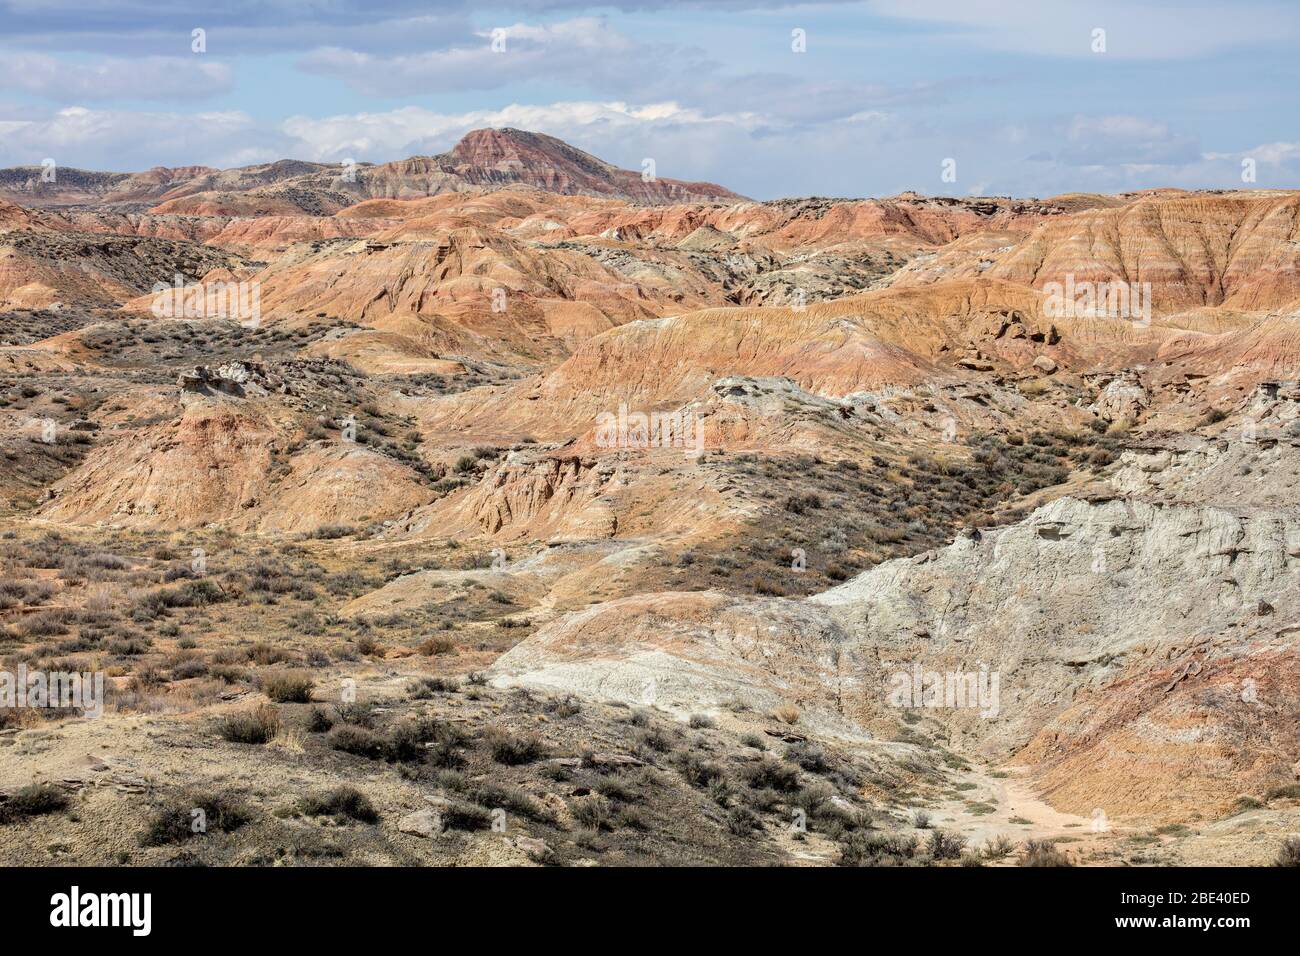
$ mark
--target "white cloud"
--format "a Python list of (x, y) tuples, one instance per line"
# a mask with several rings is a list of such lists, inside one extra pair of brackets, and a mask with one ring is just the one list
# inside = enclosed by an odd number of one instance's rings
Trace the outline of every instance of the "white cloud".
[[(1108, 57), (1123, 59), (1193, 59), (1228, 50), (1265, 46), (1286, 47), (1299, 39), (1294, 8), (1284, 3), (1262, 0), (1240, 0), (1228, 8), (1219, 0), (1184, 0), (1175, 4), (1153, 0), (1091, 0), (1086, 4), (1071, 0), (1036, 0), (1030, 3), (1010, 3), (1000, 0), (867, 0), (872, 11), (900, 19), (918, 20), (951, 28), (949, 39), (967, 47), (972, 43), (997, 50), (1044, 56), (1095, 58), (1100, 64)], [(1093, 52), (1093, 29), (1105, 30), (1105, 54)]]
[(587, 82), (599, 79), (608, 81), (622, 74), (631, 83), (638, 68), (649, 66), (649, 58), (669, 56), (668, 48), (638, 45), (611, 27), (605, 18), (585, 17), (544, 25), (518, 23), (478, 32), (478, 42), (423, 52), (394, 55), (378, 55), (337, 47), (326, 47), (312, 51), (297, 62), (308, 73), (338, 77), (364, 93), (385, 95), (436, 89), (444, 90), (491, 89), (541, 76), (552, 82)]
[(523, 90), (535, 82), (580, 88), (601, 99), (635, 97), (642, 101), (689, 101), (707, 112), (739, 111), (768, 117), (773, 126), (808, 125), (866, 113), (876, 107), (932, 101), (940, 97), (942, 84), (916, 84), (904, 87), (820, 78), (811, 72), (798, 75), (781, 72), (728, 72), (696, 47), (637, 40), (612, 27), (605, 17), (583, 17), (551, 24), (520, 23), (479, 31), (478, 42), (413, 54), (379, 55), (337, 47), (320, 48), (297, 60), (297, 66), (306, 72), (338, 78), (360, 93), (379, 96), (509, 88)]
[(283, 132), (301, 144), (300, 158), (334, 162), (349, 157), (382, 161), (411, 154), (443, 151), (471, 129), (487, 127), (511, 127), (541, 131), (576, 143), (594, 135), (607, 137), (620, 133), (689, 126), (720, 125), (743, 133), (764, 124), (762, 118), (744, 113), (712, 115), (671, 102), (635, 105), (624, 102), (576, 102), (538, 105), (513, 104), (501, 109), (445, 114), (418, 107), (404, 107), (392, 111), (332, 116), (320, 119), (293, 117), (282, 123)]
[(1057, 158), (1063, 162), (1076, 165), (1129, 165), (1139, 167), (1180, 164), (1195, 161), (1201, 156), (1195, 138), (1176, 133), (1166, 124), (1141, 117), (1122, 115), (1076, 116), (1070, 121), (1057, 151)]
[(1277, 142), (1268, 144), (1262, 144), (1241, 154), (1229, 154), (1228, 158), (1236, 160), (1247, 157), (1255, 158), (1257, 162), (1278, 166), (1290, 163), (1300, 165), (1300, 143)]
[(61, 165), (115, 171), (135, 171), (161, 165), (174, 166), (200, 164), (223, 166), (282, 158), (293, 146), (276, 132), (259, 131), (253, 119), (243, 112), (161, 113), (90, 109), (78, 106), (66, 108), (44, 117), (10, 119), (0, 123), (0, 165), (24, 165), (38, 162), (51, 156)]
[(231, 70), (227, 65), (197, 56), (179, 57), (105, 58), (89, 64), (64, 61), (44, 54), (0, 52), (0, 87), (59, 101), (89, 101), (119, 98), (155, 99), (182, 99), (206, 97), (229, 91), (233, 86)]
[[(105, 111), (76, 107), (41, 116), (0, 113), (0, 166), (36, 163), (53, 156), (61, 166), (122, 170), (194, 164), (229, 166), (291, 158), (336, 162), (347, 158), (378, 162), (445, 151), (472, 128), (509, 126), (549, 133), (623, 168), (638, 169), (644, 157), (654, 157), (660, 176), (712, 181), (757, 198), (805, 195), (888, 195), (907, 189), (948, 196), (980, 193), (1047, 196), (1072, 191), (1117, 192), (1159, 186), (1240, 188), (1241, 157), (1253, 154), (1259, 161), (1259, 186), (1279, 188), (1300, 185), (1300, 144), (1277, 142), (1236, 153), (1204, 154), (1181, 147), (1186, 137), (1160, 123), (1133, 116), (1071, 116), (1049, 122), (937, 129), (901, 113), (872, 112), (839, 122), (775, 128), (767, 118), (743, 112), (712, 112), (671, 101), (645, 103), (614, 100), (509, 105), (500, 109), (444, 113), (418, 107), (291, 119), (270, 127), (241, 112), (181, 113)], [(940, 177), (943, 158), (958, 158), (959, 181), (945, 184)]]

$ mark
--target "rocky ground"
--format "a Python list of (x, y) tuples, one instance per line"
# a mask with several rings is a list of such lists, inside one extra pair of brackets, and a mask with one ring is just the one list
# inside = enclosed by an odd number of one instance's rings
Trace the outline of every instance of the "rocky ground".
[[(56, 196), (14, 170), (1, 177), (0, 323), (0, 672), (102, 672), (108, 701), (97, 719), (65, 708), (0, 708), (0, 860), (7, 864), (1004, 865), (1269, 865), (1300, 829), (1300, 510), (1300, 365), (1294, 193), (1157, 193), (1108, 197), (744, 201), (709, 183), (640, 188), (640, 179), (544, 138), (507, 131), (472, 137), (448, 155), (366, 168), (356, 185), (313, 163), (70, 176)], [(158, 315), (151, 287), (174, 279), (256, 285), (258, 315)], [(1150, 317), (1059, 309), (1048, 291), (1063, 281), (1150, 283)], [(692, 429), (685, 447), (650, 447), (600, 424), (627, 412), (673, 414)]]

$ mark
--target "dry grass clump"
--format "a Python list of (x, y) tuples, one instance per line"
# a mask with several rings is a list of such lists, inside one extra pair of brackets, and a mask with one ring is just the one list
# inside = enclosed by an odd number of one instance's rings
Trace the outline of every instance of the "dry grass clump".
[(21, 788), (0, 804), (0, 826), (30, 817), (52, 813), (65, 809), (69, 802), (67, 796), (58, 788), (49, 784), (33, 784)]
[(544, 752), (544, 748), (539, 738), (531, 734), (515, 734), (500, 728), (491, 728), (486, 735), (486, 741), (493, 760), (499, 763), (512, 766), (530, 763), (540, 758)]
[(442, 636), (435, 636), (429, 638), (420, 644), (418, 650), (423, 656), (432, 656), (450, 654), (456, 652), (456, 644), (450, 638)]
[(1277, 867), (1300, 867), (1300, 838), (1291, 837), (1284, 841), (1272, 866)]
[(298, 672), (285, 672), (266, 676), (262, 680), (262, 690), (268, 698), (278, 703), (309, 703), (315, 683), (309, 675)]
[(788, 725), (793, 725), (799, 720), (801, 713), (798, 708), (790, 704), (783, 704), (774, 708), (771, 712), (772, 717)]
[(434, 676), (423, 676), (412, 681), (407, 688), (408, 694), (411, 699), (430, 699), (437, 694), (450, 693), (457, 693), (460, 689), (460, 684), (453, 678)]
[(1021, 867), (1067, 867), (1072, 865), (1067, 855), (1057, 848), (1055, 844), (1047, 840), (1029, 840), (1024, 844), (1017, 862)]
[(367, 796), (354, 787), (344, 785), (326, 793), (303, 796), (298, 802), (297, 808), (307, 816), (333, 816), (337, 818), (346, 818), (368, 823), (377, 823), (381, 817)]
[(252, 812), (237, 800), (223, 794), (191, 794), (179, 795), (168, 800), (152, 818), (139, 838), (141, 844), (148, 847), (179, 843), (202, 833), (229, 832), (237, 829), (252, 819)]
[(884, 866), (905, 865), (916, 856), (917, 840), (915, 836), (889, 835), (872, 831), (858, 830), (849, 833), (840, 844), (841, 852), (837, 865), (851, 867)]
[(245, 712), (228, 715), (218, 723), (218, 732), (225, 741), (252, 744), (266, 744), (278, 734), (280, 727), (280, 720), (277, 708), (264, 704)]

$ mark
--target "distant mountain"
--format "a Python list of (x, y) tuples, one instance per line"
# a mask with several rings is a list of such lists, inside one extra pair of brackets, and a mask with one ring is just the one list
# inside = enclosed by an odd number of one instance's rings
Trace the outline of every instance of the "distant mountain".
[(655, 177), (646, 180), (640, 171), (623, 170), (548, 135), (513, 129), (481, 129), (470, 132), (447, 153), (356, 167), (288, 160), (228, 170), (204, 167), (158, 168), (142, 173), (108, 173), (59, 168), (54, 182), (45, 182), (42, 167), (23, 167), (0, 170), (0, 197), (27, 206), (92, 206), (187, 215), (260, 215), (298, 213), (329, 215), (357, 202), (374, 198), (415, 198), (481, 188), (498, 189), (513, 185), (528, 186), (559, 194), (598, 196), (651, 204), (715, 200), (733, 201), (745, 198), (719, 185)]
[(138, 173), (118, 173), (90, 171), (69, 167), (28, 166), (0, 169), (0, 197), (29, 207), (151, 205), (178, 185), (217, 171), (207, 167), (195, 166), (172, 169), (161, 167)]
[(475, 130), (469, 133), (448, 153), (436, 158), (442, 168), (473, 185), (499, 186), (520, 183), (563, 194), (608, 196), (653, 204), (713, 199), (734, 200), (744, 198), (716, 184), (657, 178), (644, 181), (642, 173), (620, 169), (551, 136), (507, 128)]

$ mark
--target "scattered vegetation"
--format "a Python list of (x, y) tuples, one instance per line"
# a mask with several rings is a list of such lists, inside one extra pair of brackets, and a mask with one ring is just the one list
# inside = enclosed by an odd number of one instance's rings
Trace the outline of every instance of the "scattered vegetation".
[(278, 734), (280, 727), (280, 720), (278, 712), (273, 706), (261, 705), (251, 710), (225, 716), (218, 722), (218, 731), (222, 738), (230, 742), (250, 744), (266, 744)]

